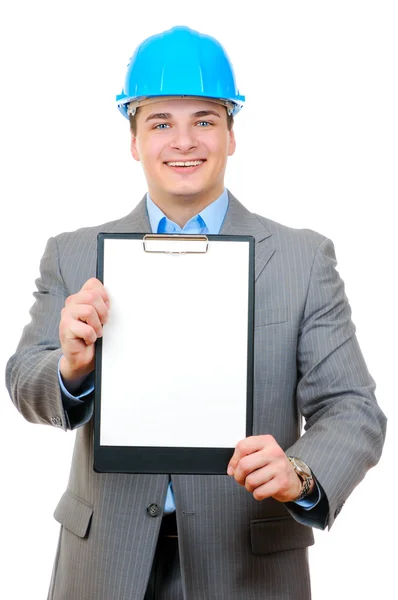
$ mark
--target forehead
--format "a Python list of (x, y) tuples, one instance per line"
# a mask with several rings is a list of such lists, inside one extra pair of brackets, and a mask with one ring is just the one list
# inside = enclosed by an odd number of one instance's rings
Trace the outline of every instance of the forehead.
[(226, 115), (226, 109), (218, 103), (203, 99), (183, 99), (179, 98), (175, 99), (160, 100), (140, 107), (137, 116), (140, 114), (141, 118), (145, 118), (152, 114), (157, 114), (166, 113), (171, 115), (176, 118), (181, 117), (189, 117), (199, 112), (214, 111), (221, 117), (225, 113)]

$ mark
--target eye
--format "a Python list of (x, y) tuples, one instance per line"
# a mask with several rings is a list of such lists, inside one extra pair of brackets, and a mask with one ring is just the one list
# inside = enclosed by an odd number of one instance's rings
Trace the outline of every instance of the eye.
[(211, 125), (212, 123), (208, 121), (201, 121), (196, 124), (201, 127), (206, 127)]
[(159, 124), (154, 126), (154, 129), (162, 129), (169, 128), (170, 126), (169, 124), (165, 123), (161, 123)]

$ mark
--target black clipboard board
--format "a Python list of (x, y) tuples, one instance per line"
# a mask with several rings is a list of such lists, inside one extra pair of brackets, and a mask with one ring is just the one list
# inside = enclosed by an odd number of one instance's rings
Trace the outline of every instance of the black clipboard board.
[[(244, 437), (252, 435), (253, 407), (254, 283), (254, 238), (250, 236), (209, 235), (200, 236), (99, 233), (97, 239), (97, 277), (106, 287), (111, 299), (111, 313), (118, 314), (104, 326), (104, 336), (96, 341), (94, 420), (94, 471), (117, 473), (225, 474), (236, 443)], [(175, 339), (179, 327), (168, 321), (167, 307), (161, 300), (175, 296), (178, 303), (178, 273), (184, 274), (194, 288), (198, 269), (200, 280), (192, 294), (203, 294), (200, 300), (210, 302), (213, 327), (206, 333), (206, 324), (200, 323), (201, 314), (192, 314), (193, 326), (191, 334), (181, 338), (181, 353)], [(232, 443), (219, 444), (218, 436), (229, 441), (228, 423), (232, 421), (226, 396), (239, 394), (240, 415), (244, 411), (240, 437)], [(227, 356), (218, 355), (211, 345), (212, 352), (197, 354), (195, 340), (217, 340), (225, 350), (228, 335)], [(226, 308), (222, 294), (227, 296), (234, 283), (240, 313), (247, 315), (237, 327), (238, 316)], [(157, 375), (164, 369), (171, 340), (173, 340), (175, 357), (167, 366), (168, 384), (160, 380), (156, 383)], [(181, 371), (191, 373), (177, 411), (174, 404), (181, 382)], [(191, 397), (199, 386), (195, 377), (202, 378), (205, 366), (209, 380), (195, 404)], [(205, 400), (212, 406), (217, 406), (217, 419), (206, 421), (206, 413), (200, 409)], [(147, 335), (141, 323), (151, 321), (156, 317), (160, 333)], [(217, 444), (203, 443), (203, 439), (218, 422)], [(112, 296), (117, 289), (120, 298), (127, 296), (131, 299), (123, 312), (123, 301), (117, 302)], [(120, 352), (119, 344), (124, 335), (135, 339)], [(111, 267), (124, 261), (129, 265), (129, 274)], [(194, 372), (186, 358), (190, 347), (195, 358)], [(163, 404), (159, 404), (162, 390), (166, 398), (167, 411), (160, 415)], [(162, 284), (158, 295), (153, 303), (157, 275)], [(234, 361), (239, 368), (228, 369), (228, 362)], [(214, 329), (224, 332), (224, 338), (218, 337)], [(146, 434), (142, 432), (141, 422), (146, 423)], [(147, 368), (151, 369), (145, 378), (142, 373)], [(206, 279), (207, 291), (200, 285)], [(233, 382), (239, 371), (241, 380)], [(149, 301), (147, 314), (142, 314)], [(213, 280), (209, 277), (211, 263)], [(180, 294), (185, 291), (180, 282)], [(154, 357), (150, 348), (157, 349)], [(180, 437), (186, 442), (179, 446)], [(157, 442), (167, 437), (166, 443)], [(163, 353), (157, 348), (163, 344)], [(235, 343), (235, 336), (242, 341)], [(148, 437), (153, 441), (145, 444)], [(223, 381), (226, 389), (223, 394)]]

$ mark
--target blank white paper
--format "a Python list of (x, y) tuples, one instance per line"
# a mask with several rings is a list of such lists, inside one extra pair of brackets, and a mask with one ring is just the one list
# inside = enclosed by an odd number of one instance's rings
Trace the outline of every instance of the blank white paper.
[(117, 239), (105, 238), (104, 243), (104, 284), (110, 296), (111, 306), (109, 322), (105, 325), (102, 344), (100, 444), (110, 446), (132, 446), (233, 448), (246, 434), (249, 260), (249, 242), (210, 241), (206, 254), (160, 254), (144, 251), (142, 239)]

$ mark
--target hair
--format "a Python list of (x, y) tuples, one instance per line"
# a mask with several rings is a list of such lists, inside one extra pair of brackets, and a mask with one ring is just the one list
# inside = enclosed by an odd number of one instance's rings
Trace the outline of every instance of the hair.
[[(135, 115), (129, 115), (130, 129), (131, 133), (135, 136), (137, 135), (137, 122), (136, 120), (139, 109), (139, 106), (136, 111)], [(234, 123), (234, 119), (233, 115), (229, 114), (227, 114), (227, 126), (229, 131), (232, 130)]]

